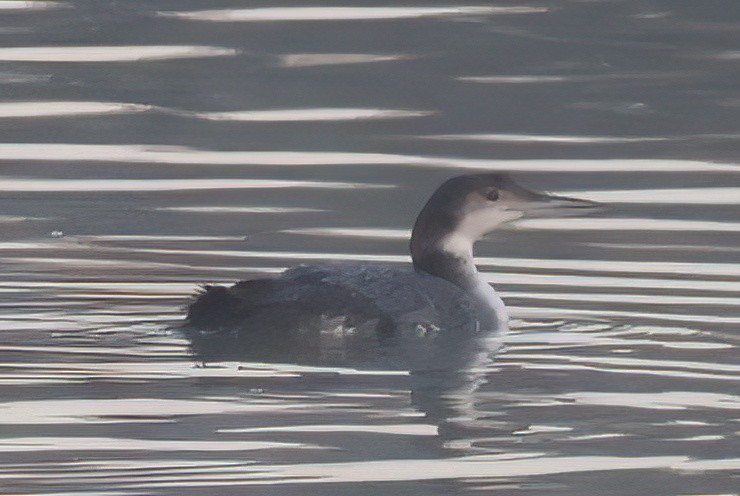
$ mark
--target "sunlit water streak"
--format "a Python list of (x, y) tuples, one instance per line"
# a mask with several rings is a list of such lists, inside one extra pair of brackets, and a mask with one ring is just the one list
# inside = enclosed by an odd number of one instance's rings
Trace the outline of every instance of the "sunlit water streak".
[(362, 64), (388, 62), (412, 59), (412, 55), (400, 54), (368, 54), (346, 53), (294, 53), (279, 56), (279, 67), (294, 68), (326, 66), (350, 64)]
[(236, 49), (210, 46), (188, 46), (184, 45), (160, 46), (135, 46), (83, 46), (13, 47), (6, 47), (0, 48), (0, 61), (72, 63), (103, 62), (126, 62), (168, 60), (188, 58), (216, 57), (233, 56), (239, 53)]
[(263, 122), (297, 122), (312, 121), (321, 122), (398, 119), (422, 117), (434, 114), (433, 111), (418, 110), (359, 108), (309, 108), (231, 111), (225, 112), (205, 112), (178, 110), (140, 104), (126, 103), (80, 101), (26, 101), (0, 103), (0, 118), (22, 118), (76, 116), (112, 114), (126, 114), (150, 111), (195, 118), (218, 121)]
[(504, 160), (471, 159), (448, 157), (431, 157), (383, 153), (358, 153), (331, 151), (320, 152), (310, 151), (301, 152), (285, 151), (213, 151), (180, 146), (148, 145), (114, 145), (58, 143), (0, 143), (0, 160), (41, 161), (90, 161), (128, 163), (159, 163), (189, 165), (215, 164), (224, 165), (286, 165), (298, 166), (321, 165), (400, 165), (442, 168), (457, 167), (463, 169), (477, 170), (587, 172), (688, 172), (736, 172), (740, 171), (737, 165), (686, 160), (636, 159), (614, 160)]
[(635, 143), (659, 141), (667, 140), (668, 138), (655, 137), (629, 136), (622, 137), (616, 136), (583, 136), (549, 135), (528, 135), (506, 134), (471, 134), (467, 135), (438, 135), (424, 136), (425, 139), (459, 141), (476, 141), (496, 143), (543, 143), (566, 144), (608, 144)]
[(152, 107), (146, 105), (108, 102), (64, 101), (28, 101), (26, 102), (8, 102), (0, 103), (0, 118), (21, 118), (44, 117), (78, 116), (89, 115), (123, 114), (143, 112), (148, 110)]
[[(499, 366), (505, 361), (512, 358), (511, 352), (534, 351), (549, 353), (557, 349), (569, 349), (575, 347), (603, 347), (607, 346), (612, 348), (623, 347), (627, 349), (634, 347), (660, 347), (676, 349), (707, 350), (732, 349), (734, 344), (702, 340), (706, 337), (699, 332), (688, 328), (676, 328), (651, 326), (643, 329), (631, 328), (614, 331), (608, 329), (604, 331), (593, 332), (571, 331), (563, 329), (556, 332), (545, 332), (517, 331), (511, 333), (504, 338), (508, 350), (505, 356), (499, 357)], [(670, 340), (662, 340), (656, 336), (671, 336)], [(692, 340), (673, 340), (682, 335), (683, 339), (696, 338)], [(654, 365), (653, 363), (643, 362), (644, 365)], [(699, 366), (706, 368), (706, 363)]]
[[(697, 231), (738, 232), (740, 224), (735, 222), (695, 221), (676, 219), (621, 218), (602, 219), (524, 219), (516, 222), (515, 227), (519, 229), (554, 230), (562, 231), (573, 230), (593, 230), (600, 231), (606, 229), (613, 231), (633, 230), (638, 231), (644, 230), (657, 231), (680, 231), (684, 232)], [(301, 228), (283, 230), (287, 233), (321, 236), (338, 236), (364, 238), (410, 239), (410, 231), (398, 229), (343, 228)], [(720, 190), (717, 196), (708, 195), (704, 204), (734, 204), (738, 202), (735, 196), (731, 194), (724, 196)], [(659, 203), (678, 203), (677, 199), (671, 200), (669, 196)], [(602, 195), (583, 195), (591, 198), (610, 197), (609, 193)], [(702, 199), (696, 198), (695, 203), (701, 203)], [(646, 200), (638, 201), (632, 201), (640, 204)]]
[(658, 244), (646, 243), (642, 244), (632, 243), (588, 243), (589, 246), (608, 248), (617, 248), (623, 250), (655, 250), (673, 252), (681, 251), (684, 252), (704, 252), (708, 253), (715, 252), (740, 252), (740, 247), (728, 246), (721, 246), (694, 244)]
[[(194, 242), (199, 242), (204, 241), (208, 242), (229, 241), (244, 241), (244, 236), (188, 236), (168, 235), (164, 236), (160, 235), (148, 235), (116, 234), (113, 235), (78, 236), (73, 240), (88, 241), (151, 241)], [(45, 246), (50, 246), (46, 243), (38, 243), (38, 247)], [(2, 243), (0, 247), (4, 246)]]
[(208, 112), (183, 112), (182, 115), (195, 117), (209, 120), (224, 121), (259, 122), (291, 122), (312, 121), (316, 122), (397, 119), (423, 117), (434, 113), (430, 111), (359, 108), (306, 108), (304, 109), (287, 109), (252, 111)]
[(697, 221), (677, 219), (623, 218), (625, 219), (614, 218), (597, 220), (589, 219), (574, 223), (572, 219), (525, 219), (518, 222), (518, 227), (528, 229), (571, 230), (579, 231), (583, 230), (600, 231), (606, 229), (613, 231), (633, 230), (638, 231), (669, 231), (690, 232), (695, 231), (740, 232), (740, 223), (734, 222), (710, 221)]
[(37, 220), (43, 220), (45, 219), (37, 218), (18, 216), (0, 215), (0, 223), (14, 223), (30, 221)]
[(302, 425), (282, 427), (250, 428), (222, 429), (218, 432), (231, 433), (251, 433), (274, 432), (350, 432), (373, 433), (412, 436), (435, 436), (438, 432), (437, 427), (432, 425), (414, 424), (350, 425), (331, 425), (319, 424), (317, 425)]
[(224, 213), (255, 213), (259, 214), (270, 213), (291, 213), (314, 212), (319, 212), (326, 211), (323, 209), (296, 207), (269, 207), (229, 206), (181, 206), (179, 207), (161, 207), (154, 209), (159, 211), (205, 213), (211, 213), (215, 214)]
[[(483, 479), (492, 482), (498, 478), (505, 482), (509, 477), (601, 471), (617, 471), (641, 468), (648, 469), (668, 469), (677, 471), (706, 470), (730, 470), (738, 463), (701, 463), (682, 457), (645, 457), (627, 458), (594, 456), (584, 457), (546, 457), (539, 453), (528, 453), (518, 457), (507, 457), (499, 456), (454, 458), (445, 466), (437, 460), (414, 461), (403, 459), (395, 459), (377, 463), (359, 462), (346, 462), (334, 464), (311, 464), (303, 470), (296, 470), (284, 465), (268, 466), (269, 472), (260, 472), (256, 467), (233, 460), (221, 460), (204, 463), (202, 467), (195, 467), (188, 463), (180, 463), (169, 460), (156, 460), (153, 467), (142, 467), (121, 463), (107, 463), (101, 466), (99, 478), (104, 478), (116, 483), (121, 489), (132, 489), (142, 486), (136, 482), (136, 474), (143, 474), (158, 487), (176, 488), (186, 486), (259, 485), (281, 483), (316, 483), (361, 482), (357, 476), (366, 471), (374, 474), (372, 481), (396, 481), (419, 480), (431, 481), (448, 478), (453, 471), (465, 474), (470, 481)], [(93, 467), (78, 463), (69, 468), (77, 467), (83, 480), (93, 475)], [(404, 475), (397, 467), (407, 465), (410, 470)], [(317, 476), (310, 475), (308, 470), (314, 470)], [(527, 465), (540, 467), (526, 469)]]
[(131, 163), (205, 164), (238, 165), (304, 165), (385, 164), (413, 163), (420, 162), (418, 158), (399, 155), (374, 153), (315, 152), (221, 151), (200, 150), (187, 147), (147, 145), (105, 145), (38, 143), (0, 143), (0, 160), (79, 161), (91, 161)]
[(43, 75), (39, 74), (8, 73), (0, 73), (0, 84), (4, 84), (19, 85), (31, 83), (43, 83), (48, 82), (51, 78), (50, 74)]
[(457, 78), (462, 81), (486, 84), (548, 84), (571, 83), (586, 83), (616, 81), (642, 81), (661, 80), (691, 76), (696, 74), (684, 72), (671, 72), (667, 71), (653, 72), (648, 71), (646, 72), (624, 73), (616, 72), (601, 74), (569, 74), (555, 75), (551, 74), (541, 75), (528, 74), (516, 75), (467, 76), (461, 76)]
[[(212, 414), (232, 414), (240, 412), (247, 412), (255, 414), (278, 411), (284, 408), (291, 410), (299, 410), (319, 407), (325, 409), (342, 407), (342, 403), (326, 404), (320, 406), (307, 402), (303, 404), (282, 405), (281, 402), (261, 401), (257, 399), (250, 403), (242, 403), (236, 397), (233, 401), (215, 400), (177, 400), (133, 398), (122, 400), (98, 400), (86, 402), (82, 400), (56, 400), (36, 402), (18, 402), (2, 403), (0, 422), (7, 423), (51, 424), (126, 422), (138, 418), (142, 421), (168, 419), (174, 421), (179, 417)], [(195, 374), (201, 377), (247, 377), (251, 374), (230, 369), (230, 375), (216, 369), (212, 374)], [(113, 377), (124, 369), (108, 368), (107, 372)], [(289, 377), (292, 375), (271, 373), (271, 377)], [(168, 375), (166, 367), (159, 367), (161, 371)], [(153, 378), (157, 372), (151, 371), (148, 378)], [(147, 378), (142, 373), (138, 378)], [(260, 377), (255, 373), (252, 377)], [(163, 412), (168, 412), (163, 418)]]
[(731, 61), (740, 60), (740, 51), (736, 50), (729, 50), (723, 51), (718, 53), (709, 55), (709, 58), (715, 58), (719, 60)]
[(547, 12), (547, 8), (522, 6), (500, 7), (472, 6), (450, 7), (341, 7), (328, 6), (324, 7), (275, 7), (252, 9), (210, 10), (187, 12), (159, 12), (163, 16), (187, 20), (221, 22), (266, 22), (289, 21), (350, 21), (385, 20), (433, 17), (491, 15), (512, 14), (526, 14)]
[(151, 452), (162, 451), (166, 452), (186, 450), (200, 452), (223, 451), (245, 451), (275, 449), (297, 449), (302, 448), (317, 449), (317, 447), (293, 443), (234, 441), (193, 441), (129, 439), (121, 437), (112, 438), (78, 437), (61, 437), (45, 438), (41, 437), (15, 438), (11, 441), (0, 442), (0, 451), (19, 453), (38, 451), (46, 452), (51, 451), (139, 451), (143, 450)]
[[(417, 460), (399, 459), (382, 461), (262, 466), (253, 473), (227, 474), (213, 477), (209, 485), (233, 485), (314, 484), (348, 482), (428, 481), (462, 477), (470, 478), (495, 477), (507, 478), (540, 475), (576, 473), (581, 472), (659, 469), (689, 470), (693, 467), (691, 459), (676, 456), (652, 457), (604, 457), (600, 456), (566, 457), (539, 457), (534, 459), (512, 460), (500, 460), (493, 456), (479, 458), (452, 458), (444, 460)], [(162, 487), (176, 488), (192, 485), (194, 481), (184, 480), (182, 476), (169, 478), (161, 482)], [(740, 466), (740, 461), (733, 464), (725, 463), (710, 464), (706, 462), (700, 466), (705, 470), (730, 470)], [(127, 488), (148, 487), (138, 484), (126, 484)]]
[(508, 292), (504, 292), (504, 296), (529, 299), (546, 300), (579, 301), (624, 303), (634, 303), (644, 305), (705, 305), (740, 306), (740, 298), (712, 297), (696, 297), (674, 296), (647, 295), (635, 294), (608, 294), (566, 293), (546, 293), (532, 292), (528, 293)]
[(258, 189), (271, 188), (322, 189), (352, 189), (375, 188), (391, 188), (393, 185), (334, 182), (330, 181), (268, 180), (235, 178), (231, 179), (56, 179), (0, 178), (6, 191), (31, 192), (141, 192), (150, 191), (154, 192), (167, 191), (199, 190)]
[(732, 326), (740, 324), (740, 316), (735, 317), (661, 312), (628, 311), (601, 309), (590, 309), (586, 310), (562, 306), (552, 307), (522, 307), (509, 305), (508, 308), (512, 316), (523, 318), (553, 318), (576, 319), (623, 319), (633, 317), (649, 320), (675, 322), (703, 323)]
[(65, 2), (53, 1), (23, 0), (3, 0), (0, 4), (0, 10), (14, 11), (15, 10), (55, 9), (67, 7), (71, 5)]
[(458, 135), (435, 135), (421, 136), (422, 139), (445, 141), (465, 141), (489, 143), (509, 143), (569, 145), (611, 145), (620, 144), (662, 142), (678, 142), (692, 140), (718, 141), (725, 140), (740, 140), (740, 135), (734, 134), (704, 134), (680, 136), (602, 136), (580, 135), (553, 135), (531, 134), (460, 134)]
[(740, 399), (736, 396), (706, 393), (672, 391), (660, 394), (624, 393), (576, 393), (567, 395), (566, 399), (573, 400), (578, 404), (603, 405), (611, 405), (634, 408), (659, 409), (677, 409), (681, 410), (690, 408), (709, 409), (714, 408), (740, 410)]
[(563, 192), (567, 195), (576, 195), (580, 197), (599, 202), (618, 203), (670, 204), (726, 205), (735, 205), (740, 204), (740, 188), (734, 187), (716, 187), (704, 188), (699, 187), (695, 188), (675, 188), (653, 189), (618, 190)]

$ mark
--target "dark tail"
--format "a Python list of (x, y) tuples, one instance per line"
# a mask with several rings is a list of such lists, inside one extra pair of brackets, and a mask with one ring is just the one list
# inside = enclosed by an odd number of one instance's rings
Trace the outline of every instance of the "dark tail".
[(240, 306), (240, 300), (232, 294), (227, 287), (221, 286), (203, 285), (195, 296), (195, 300), (188, 306), (187, 322), (192, 325), (202, 328), (208, 328), (221, 327), (230, 323), (237, 317), (238, 310)]

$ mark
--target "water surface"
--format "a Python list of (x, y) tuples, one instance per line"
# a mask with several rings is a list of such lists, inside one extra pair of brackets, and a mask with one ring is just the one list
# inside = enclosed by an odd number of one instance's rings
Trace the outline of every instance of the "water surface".
[[(218, 2), (4, 1), (0, 3), (0, 481), (3, 493), (40, 495), (325, 494), (735, 495), (740, 471), (737, 329), (740, 321), (738, 106), (740, 8), (734, 2), (588, 1), (368, 4)], [(404, 371), (249, 362), (196, 363), (182, 335), (170, 330), (197, 284), (268, 275), (298, 263), (334, 260), (407, 264), (407, 231), (430, 191), (451, 175), (480, 170), (510, 170), (527, 186), (610, 203), (602, 217), (524, 221), (478, 244), (480, 268), (503, 296), (514, 320), (502, 348), (450, 397), (417, 394), (424, 384)]]

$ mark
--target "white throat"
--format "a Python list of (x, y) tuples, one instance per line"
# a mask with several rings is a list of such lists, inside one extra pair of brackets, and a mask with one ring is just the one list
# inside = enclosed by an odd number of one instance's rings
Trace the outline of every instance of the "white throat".
[(467, 213), (463, 217), (452, 232), (450, 236), (460, 239), (463, 238), (468, 240), (471, 245), (484, 236), (500, 227), (502, 225), (523, 217), (523, 212), (515, 210), (484, 208), (480, 208)]
[(498, 227), (502, 225), (522, 217), (522, 212), (514, 210), (477, 209), (466, 214), (453, 230), (439, 240), (439, 246), (444, 251), (462, 259), (469, 259), (471, 264), (473, 263), (473, 246), (475, 242)]

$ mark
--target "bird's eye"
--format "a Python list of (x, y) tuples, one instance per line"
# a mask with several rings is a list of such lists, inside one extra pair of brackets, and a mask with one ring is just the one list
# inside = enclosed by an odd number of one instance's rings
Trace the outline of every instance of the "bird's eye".
[(499, 191), (496, 189), (491, 189), (485, 195), (487, 200), (491, 201), (495, 201), (499, 199), (500, 195), (499, 196)]

